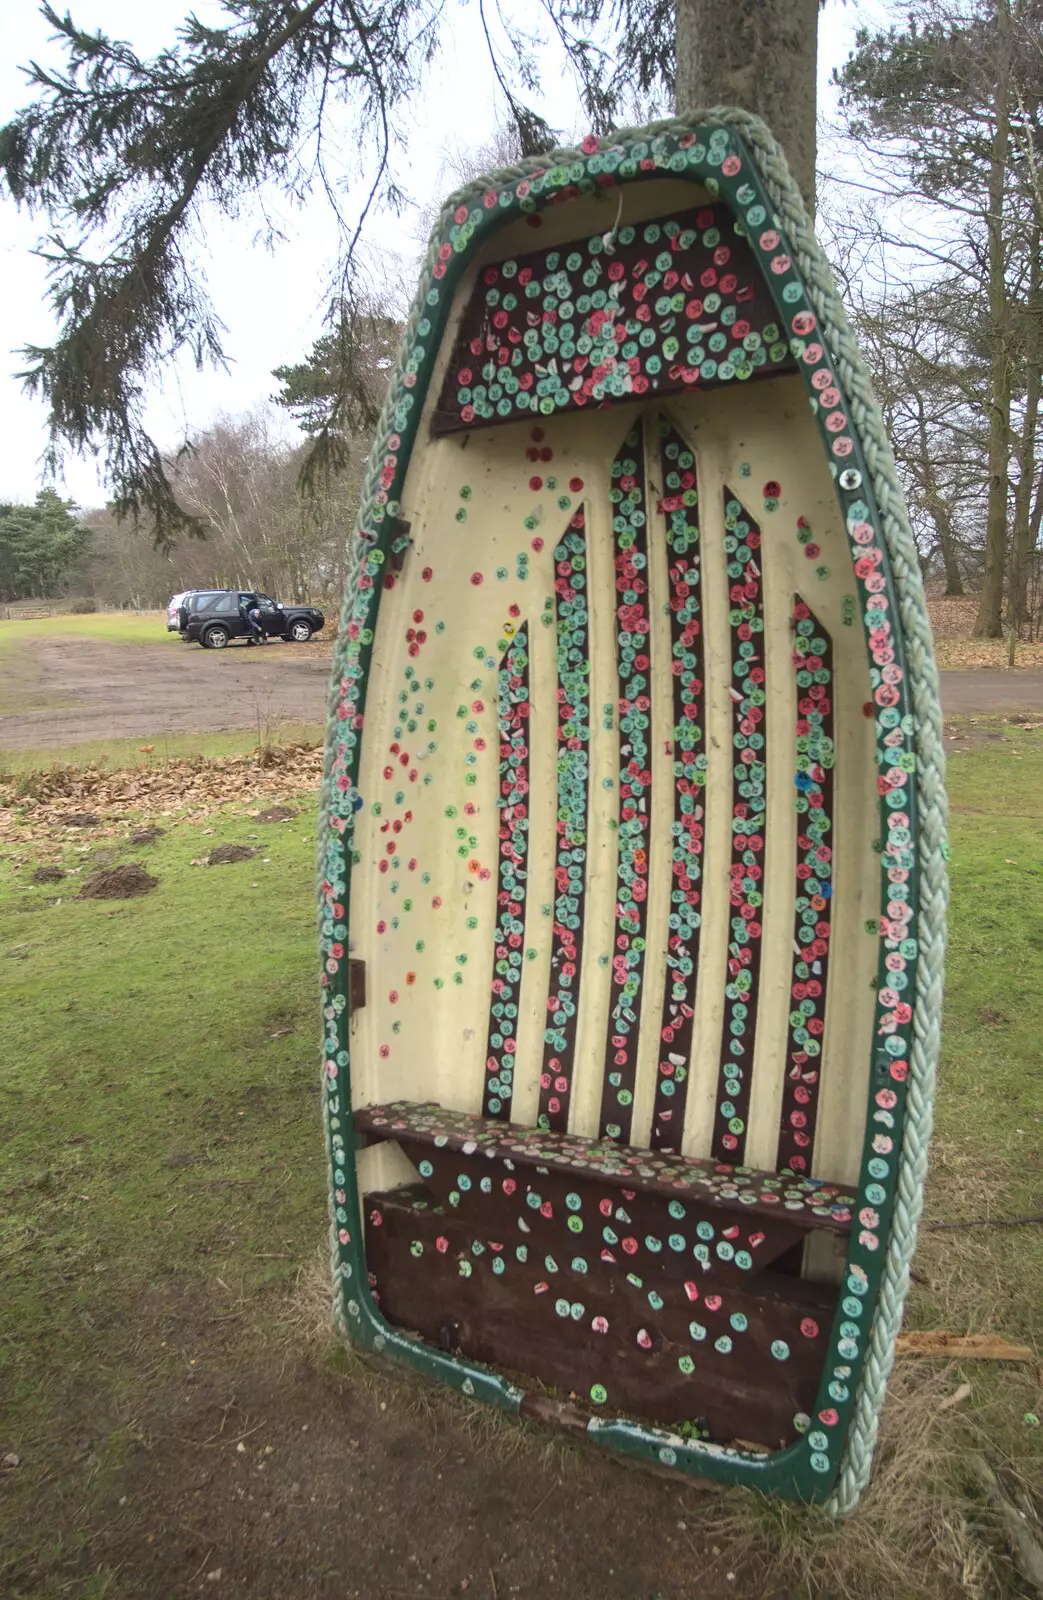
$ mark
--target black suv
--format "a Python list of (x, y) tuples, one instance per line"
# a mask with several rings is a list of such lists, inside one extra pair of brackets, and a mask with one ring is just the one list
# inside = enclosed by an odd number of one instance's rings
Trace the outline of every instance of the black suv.
[(241, 638), (250, 643), (257, 642), (257, 633), (248, 620), (248, 612), (256, 608), (260, 614), (260, 629), (263, 639), (278, 637), (287, 642), (304, 643), (325, 626), (325, 617), (321, 611), (311, 606), (285, 606), (258, 592), (232, 591), (201, 591), (186, 596), (178, 612), (179, 630), (183, 639), (200, 642), (205, 648), (218, 649), (226, 647), (233, 639)]

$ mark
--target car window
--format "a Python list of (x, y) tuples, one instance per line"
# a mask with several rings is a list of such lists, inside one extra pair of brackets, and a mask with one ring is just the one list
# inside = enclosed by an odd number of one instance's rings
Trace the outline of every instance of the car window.
[(260, 610), (264, 613), (274, 613), (277, 608), (274, 602), (268, 596), (258, 596), (258, 603)]
[(222, 596), (216, 592), (201, 591), (189, 594), (186, 598), (185, 604), (190, 611), (201, 611), (214, 609), (215, 604)]

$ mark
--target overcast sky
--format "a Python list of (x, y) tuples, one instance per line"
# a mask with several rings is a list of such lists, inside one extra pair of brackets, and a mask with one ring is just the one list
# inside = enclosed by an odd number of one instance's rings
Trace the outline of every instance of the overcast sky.
[[(222, 413), (241, 413), (265, 401), (276, 387), (271, 369), (300, 358), (320, 331), (327, 272), (336, 249), (333, 224), (324, 200), (317, 197), (302, 211), (283, 204), (278, 218), (288, 237), (269, 252), (256, 243), (260, 217), (247, 209), (236, 223), (211, 215), (198, 249), (218, 313), (225, 324), (230, 370), (197, 372), (185, 362), (150, 395), (148, 418), (153, 434), (166, 448)], [(54, 322), (44, 298), (45, 270), (32, 253), (41, 225), (0, 198), (0, 500), (31, 500), (41, 483), (39, 459), (46, 440), (45, 406), (26, 397), (16, 378), (19, 346), (53, 342)], [(447, 186), (443, 170), (446, 146), (479, 146), (491, 136), (498, 116), (495, 84), (478, 30), (477, 5), (457, 10), (450, 41), (421, 104), (414, 109), (415, 129), (398, 175), (418, 204), (427, 204)], [(151, 53), (173, 41), (175, 27), (191, 9), (205, 22), (217, 22), (223, 14), (218, 0), (147, 0), (69, 0), (76, 23), (128, 41), (140, 52)], [(56, 68), (62, 59), (34, 0), (5, 0), (0, 57), (0, 126), (29, 98), (21, 68), (30, 58)], [(820, 20), (820, 114), (828, 120), (834, 104), (828, 76), (850, 50), (856, 22), (881, 19), (884, 0), (845, 5), (829, 0)], [(542, 108), (550, 124), (568, 134), (579, 133), (574, 93), (556, 58), (549, 57)], [(107, 490), (91, 461), (67, 461), (64, 490), (85, 507), (104, 503)], [(408, 265), (416, 255), (415, 214), (379, 220), (380, 235)]]

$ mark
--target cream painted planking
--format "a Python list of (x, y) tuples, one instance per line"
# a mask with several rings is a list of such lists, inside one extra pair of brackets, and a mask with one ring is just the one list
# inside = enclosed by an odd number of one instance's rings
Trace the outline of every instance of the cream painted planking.
[[(553, 550), (578, 506), (585, 506), (591, 624), (590, 762), (588, 868), (578, 1042), (570, 1124), (575, 1132), (597, 1133), (606, 1043), (617, 853), (618, 735), (602, 728), (603, 706), (616, 698), (609, 475), (611, 462), (636, 417), (646, 418), (651, 571), (653, 776), (648, 931), (633, 1139), (640, 1145), (649, 1135), (664, 982), (672, 822), (671, 690), (664, 523), (654, 512), (660, 481), (655, 420), (666, 413), (695, 450), (698, 471), (709, 756), (701, 957), (683, 1149), (707, 1154), (717, 1094), (728, 929), (732, 743), (723, 499), (725, 484), (743, 501), (762, 533), (767, 674), (768, 811), (763, 946), (747, 1162), (773, 1168), (787, 1044), (795, 866), (793, 594), (798, 591), (833, 637), (835, 674), (834, 900), (815, 1173), (850, 1183), (857, 1173), (863, 1135), (877, 942), (864, 930), (879, 901), (873, 725), (860, 714), (870, 688), (860, 621), (844, 626), (841, 601), (855, 590), (851, 561), (822, 447), (799, 378), (787, 377), (542, 421), (554, 461), (536, 466), (524, 457), (532, 424), (516, 423), (431, 441), (427, 429), (457, 322), (481, 260), (460, 286), (426, 405), (402, 503), (414, 542), (395, 587), (383, 595), (366, 713), (351, 911), (352, 950), (367, 961), (368, 1000), (353, 1024), (353, 1103), (434, 1099), (472, 1113), (481, 1110), (492, 975), (497, 855), (497, 667), (505, 622), (527, 623), (530, 640), (530, 825), (525, 943), (512, 1117), (536, 1120), (549, 976), (555, 809), (555, 632), (539, 620), (553, 588)], [(516, 222), (486, 248), (483, 261), (550, 244), (615, 222), (616, 197), (548, 214), (540, 231)], [(625, 221), (699, 203), (700, 190), (660, 181), (625, 192)], [(369, 1161), (363, 1188), (405, 1179), (408, 1162), (393, 1169)], [(823, 554), (810, 563), (795, 536), (797, 516), (806, 516)], [(420, 609), (428, 639), (414, 659), (407, 654), (405, 632)], [(774, 478), (783, 486), (778, 510), (763, 511), (761, 485)], [(431, 739), (437, 750), (401, 768), (392, 743), (415, 755)], [(556, 503), (574, 475), (585, 483), (564, 511)], [(556, 490), (529, 491), (532, 474), (557, 477)], [(421, 688), (399, 705), (409, 666)], [(399, 868), (377, 869), (395, 838)], [(380, 828), (412, 810), (398, 835)], [(518, 579), (518, 553), (527, 555), (528, 579)], [(400, 710), (419, 725), (407, 734)]]

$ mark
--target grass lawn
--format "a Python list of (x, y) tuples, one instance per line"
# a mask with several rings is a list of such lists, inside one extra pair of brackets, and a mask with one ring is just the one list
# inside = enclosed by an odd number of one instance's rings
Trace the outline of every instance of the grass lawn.
[(123, 643), (164, 643), (181, 644), (178, 635), (167, 631), (164, 611), (151, 613), (131, 612), (98, 613), (81, 615), (66, 614), (47, 618), (0, 620), (0, 652), (16, 649), (25, 640), (58, 636)]
[[(144, 862), (161, 881), (153, 895), (132, 901), (75, 901), (80, 877), (41, 889), (17, 882), (3, 866), (2, 1120), (7, 1132), (0, 1162), (4, 1340), (0, 1344), (0, 1394), (4, 1394), (2, 1445), (26, 1460), (7, 1480), (9, 1527), (0, 1545), (16, 1559), (41, 1538), (33, 1517), (39, 1479), (53, 1471), (55, 1458), (38, 1441), (98, 1436), (93, 1410), (99, 1401), (108, 1425), (93, 1477), (100, 1489), (124, 1459), (128, 1435), (115, 1421), (140, 1385), (159, 1382), (181, 1364), (175, 1341), (158, 1337), (168, 1296), (186, 1305), (222, 1277), (250, 1300), (261, 1323), (273, 1314), (323, 1231), (325, 1184), (317, 1112), (312, 796), (298, 819), (272, 827), (221, 809), (204, 826), (176, 826), (149, 848), (119, 854)], [(264, 853), (252, 861), (211, 868), (189, 864), (224, 841), (260, 845)], [(84, 1531), (65, 1528), (44, 1533), (41, 1568), (66, 1560)], [(108, 837), (96, 846), (70, 847), (63, 864), (83, 869), (114, 854)], [(16, 1592), (49, 1596), (60, 1591), (49, 1579)]]
[[(428, 1586), (417, 1566), (351, 1589), (346, 1578), (265, 1577), (237, 1586), (202, 1575), (189, 1576), (143, 1577), (158, 1522), (131, 1519), (136, 1480), (176, 1469), (155, 1456), (156, 1415), (216, 1472), (219, 1445), (237, 1451), (218, 1409), (211, 1427), (177, 1422), (177, 1407), (219, 1367), (237, 1406), (257, 1349), (277, 1351), (287, 1397), (300, 1360), (322, 1369), (335, 1387), (325, 1401), (357, 1418), (333, 1438), (325, 1483), (362, 1435), (369, 1372), (300, 1336), (300, 1267), (314, 1263), (325, 1232), (325, 1181), (317, 1084), (317, 965), (313, 910), (313, 796), (294, 819), (265, 827), (236, 805), (216, 809), (202, 821), (166, 821), (167, 835), (145, 848), (108, 835), (63, 845), (63, 866), (139, 859), (161, 880), (153, 894), (132, 901), (75, 901), (82, 874), (39, 888), (27, 881), (39, 854), (16, 843), (0, 866), (0, 1305), (0, 1451), (19, 1458), (2, 1476), (0, 1591), (19, 1600), (196, 1594), (420, 1596), (462, 1591)], [(837, 1530), (797, 1509), (762, 1506), (746, 1495), (705, 1502), (672, 1484), (578, 1459), (579, 1506), (607, 1503), (630, 1545), (648, 1550), (643, 1495), (665, 1520), (654, 1538), (661, 1581), (620, 1589), (605, 1570), (598, 1593), (683, 1600), (720, 1594), (894, 1600), (921, 1595), (1011, 1599), (1020, 1593), (997, 1528), (981, 1508), (962, 1462), (969, 1444), (1043, 1491), (1043, 1404), (1033, 1366), (902, 1364), (877, 1483), (862, 1513)], [(1023, 1216), (1043, 1209), (1043, 734), (1004, 729), (1000, 738), (967, 747), (951, 761), (953, 898), (947, 1008), (928, 1214), (933, 1220)], [(908, 1320), (913, 1326), (991, 1332), (1039, 1346), (1043, 1280), (1043, 1227), (925, 1233)], [(440, 1410), (394, 1379), (385, 1381), (374, 1426), (420, 1459), (431, 1498)], [(691, 1539), (702, 1518), (738, 1578), (673, 1587), (670, 1540)], [(177, 1526), (197, 1532), (224, 1473), (239, 1470), (231, 1456), (204, 1488), (183, 1487)], [(313, 1498), (315, 1571), (323, 1565), (322, 1528), (336, 1521), (320, 1487), (298, 1480), (284, 1489)], [(260, 847), (253, 861), (211, 868), (190, 863), (229, 840)], [(477, 1478), (500, 1481), (518, 1444), (518, 1428)], [(404, 1469), (392, 1449), (373, 1496), (394, 1495)], [(509, 1516), (487, 1513), (490, 1571)], [(295, 1436), (324, 1424), (311, 1400), (294, 1421)], [(356, 1554), (394, 1534), (362, 1524)], [(72, 626), (122, 625), (124, 618), (53, 619)], [(353, 1472), (378, 1471), (380, 1446), (363, 1455)], [(552, 1561), (535, 1524), (527, 1524), (540, 1561)], [(546, 1462), (532, 1454), (535, 1504)], [(242, 1492), (261, 1494), (264, 1460)], [(473, 1593), (496, 1593), (484, 1571)], [(964, 1379), (971, 1394), (944, 1408)]]
[[(141, 737), (86, 741), (62, 747), (58, 752), (47, 749), (21, 749), (0, 751), (0, 773), (29, 774), (56, 766), (97, 766), (112, 770), (140, 767), (162, 767), (181, 758), (198, 757), (212, 758), (248, 754), (258, 746), (258, 732), (255, 728), (231, 731), (175, 733), (167, 732)], [(282, 722), (265, 737), (268, 743), (282, 745), (298, 741), (315, 745), (322, 744), (324, 732), (323, 724)]]

